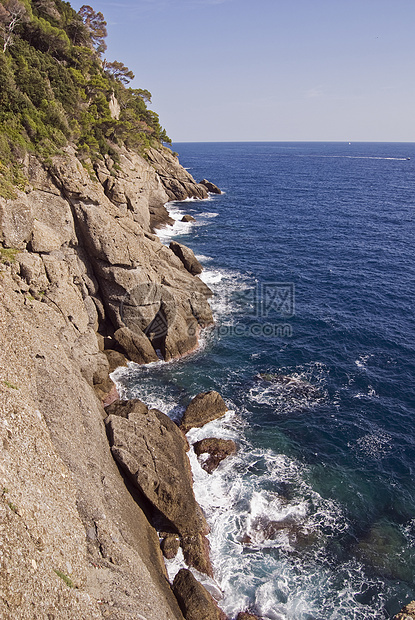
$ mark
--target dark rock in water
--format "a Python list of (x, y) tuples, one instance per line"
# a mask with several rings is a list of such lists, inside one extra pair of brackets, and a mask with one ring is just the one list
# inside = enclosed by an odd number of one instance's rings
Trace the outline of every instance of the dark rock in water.
[(190, 571), (186, 569), (181, 569), (177, 574), (173, 583), (173, 591), (178, 601), (179, 605), (186, 620), (227, 620), (227, 616), (221, 611), (212, 597), (202, 585), (196, 579)]
[(220, 194), (222, 193), (220, 189), (214, 184), (210, 182), (206, 179), (203, 179), (199, 184), (204, 186), (207, 190), (209, 193)]
[(302, 549), (314, 543), (316, 539), (317, 534), (315, 530), (310, 530), (295, 520), (289, 517), (284, 518), (280, 521), (272, 520), (265, 516), (260, 516), (252, 524), (252, 538), (247, 533), (241, 541), (246, 544), (251, 544), (258, 540), (258, 537), (261, 541), (268, 540), (275, 540), (280, 533), (284, 533), (288, 538), (290, 546), (295, 549)]
[(263, 380), (277, 385), (284, 386), (291, 395), (297, 397), (302, 397), (315, 399), (323, 397), (320, 390), (308, 382), (304, 380), (287, 375), (267, 373), (262, 373), (258, 376)]
[(115, 339), (125, 352), (128, 359), (139, 364), (148, 363), (158, 361), (158, 357), (151, 343), (147, 337), (143, 332), (139, 332), (137, 327), (134, 332), (127, 327), (124, 327), (117, 330), (114, 335)]
[(161, 549), (165, 558), (168, 559), (172, 559), (176, 556), (180, 546), (180, 539), (178, 535), (171, 533), (167, 533), (161, 542)]
[(404, 536), (398, 527), (393, 525), (385, 520), (380, 520), (372, 525), (365, 537), (354, 546), (353, 550), (359, 559), (373, 568), (381, 575), (390, 579), (405, 581), (410, 581), (413, 577), (415, 570), (415, 562), (411, 553), (405, 550), (407, 544)]
[(219, 463), (227, 457), (235, 453), (237, 448), (235, 442), (232, 440), (228, 440), (216, 438), (206, 438), (196, 442), (193, 446), (194, 450), (197, 456), (199, 456), (204, 453), (208, 453), (209, 455), (208, 459), (202, 464), (202, 468), (209, 473), (211, 473), (218, 467)]
[(259, 616), (252, 614), (248, 612), (240, 612), (237, 617), (236, 620), (261, 620), (261, 618)]
[[(155, 409), (149, 410), (139, 401), (129, 401), (125, 403), (119, 402), (110, 406), (110, 412), (114, 411), (117, 415), (109, 415), (106, 421), (109, 440), (113, 456), (126, 473), (132, 483), (161, 514), (181, 537), (184, 554), (190, 564), (202, 572), (212, 575), (212, 568), (210, 563), (208, 542), (205, 536), (209, 529), (204, 516), (194, 497), (190, 464), (186, 454), (189, 447), (186, 439), (175, 423), (167, 416)], [(124, 406), (127, 417), (121, 412)]]
[(227, 407), (219, 393), (215, 391), (201, 392), (193, 399), (187, 408), (183, 416), (180, 427), (186, 434), (191, 428), (204, 426), (205, 424), (222, 416), (226, 413)]
[(415, 601), (412, 601), (404, 607), (403, 608), (399, 613), (395, 615), (393, 620), (415, 620)]
[(176, 256), (180, 259), (187, 271), (193, 275), (197, 275), (201, 273), (203, 269), (202, 265), (200, 263), (196, 258), (192, 250), (189, 248), (175, 241), (171, 241), (170, 248)]
[(188, 214), (185, 214), (182, 218), (181, 222), (192, 222), (196, 221), (194, 217)]

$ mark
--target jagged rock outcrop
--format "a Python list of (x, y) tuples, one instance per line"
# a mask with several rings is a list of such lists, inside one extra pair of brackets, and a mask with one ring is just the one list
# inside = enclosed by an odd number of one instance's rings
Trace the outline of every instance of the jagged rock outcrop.
[(208, 544), (205, 536), (208, 532), (208, 527), (203, 514), (195, 499), (192, 486), (192, 474), (186, 453), (189, 448), (187, 441), (175, 423), (163, 413), (154, 409), (150, 410), (139, 401), (129, 401), (125, 404), (121, 401), (110, 406), (106, 423), (112, 454), (132, 482), (148, 501), (157, 509), (180, 536), (185, 557), (190, 564), (202, 572), (212, 574), (208, 550)]
[(169, 247), (178, 258), (180, 259), (187, 271), (193, 275), (197, 275), (203, 272), (203, 268), (202, 266), (195, 256), (193, 251), (191, 249), (184, 245), (174, 241), (171, 241)]
[(227, 440), (219, 438), (205, 438), (193, 444), (193, 448), (197, 456), (205, 454), (209, 455), (207, 459), (203, 461), (202, 468), (209, 473), (212, 473), (225, 458), (236, 453), (236, 443), (232, 440)]
[(147, 158), (159, 175), (164, 188), (171, 201), (178, 200), (183, 200), (187, 198), (192, 198), (204, 199), (208, 198), (208, 191), (204, 185), (196, 184), (190, 173), (181, 166), (176, 156), (167, 148), (155, 149), (148, 149)]
[(227, 406), (218, 392), (214, 391), (210, 391), (208, 392), (203, 392), (195, 396), (185, 411), (182, 419), (180, 427), (184, 433), (187, 433), (191, 428), (203, 426), (209, 422), (214, 420), (224, 415), (227, 410)]
[(227, 620), (227, 616), (223, 611), (219, 609), (215, 601), (202, 585), (198, 582), (190, 571), (186, 569), (181, 569), (177, 574), (173, 583), (173, 590), (186, 620)]

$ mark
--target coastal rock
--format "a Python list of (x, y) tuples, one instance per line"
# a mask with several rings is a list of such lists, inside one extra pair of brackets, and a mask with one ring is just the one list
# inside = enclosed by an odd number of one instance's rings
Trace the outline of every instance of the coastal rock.
[(123, 354), (118, 351), (112, 349), (108, 349), (103, 351), (106, 356), (109, 364), (109, 374), (119, 367), (127, 367), (127, 359)]
[(189, 248), (175, 241), (171, 241), (169, 246), (175, 255), (180, 259), (187, 271), (193, 275), (197, 275), (201, 273), (203, 269), (202, 265), (200, 263), (196, 258), (193, 251)]
[[(71, 311), (69, 303), (59, 305), (33, 300), (16, 290), (16, 282), (9, 267), (2, 272), (0, 307), (0, 427), (0, 483), (3, 493), (0, 499), (0, 515), (2, 526), (2, 569), (0, 577), (0, 617), (11, 618), (56, 617), (57, 613), (64, 618), (102, 618), (102, 612), (117, 610), (117, 620), (145, 614), (146, 620), (184, 620), (167, 581), (158, 537), (139, 505), (129, 493), (111, 454), (102, 418), (104, 412), (88, 379), (99, 369), (100, 351), (92, 329), (87, 322), (76, 327), (63, 312)], [(68, 278), (61, 286), (78, 288), (73, 284), (74, 272), (61, 270), (57, 264), (55, 273)]]
[(163, 554), (166, 559), (172, 559), (176, 556), (178, 551), (180, 547), (180, 539), (178, 535), (171, 533), (166, 533), (161, 542), (161, 549)]
[(252, 614), (248, 612), (240, 612), (237, 617), (236, 620), (261, 620), (261, 618), (259, 616)]
[(182, 419), (180, 427), (185, 434), (192, 428), (204, 426), (205, 424), (222, 416), (226, 413), (227, 407), (219, 393), (215, 391), (201, 392), (195, 397), (193, 399), (186, 409)]
[(188, 214), (186, 214), (182, 217), (181, 221), (184, 222), (192, 222), (196, 221), (194, 217)]
[(114, 334), (115, 339), (125, 352), (128, 359), (139, 364), (144, 364), (156, 361), (158, 361), (158, 357), (154, 349), (145, 334), (136, 327), (134, 332), (127, 327), (125, 327), (117, 330)]
[(208, 195), (206, 188), (196, 182), (189, 172), (182, 168), (176, 156), (167, 148), (155, 149), (152, 148), (147, 151), (148, 160), (160, 177), (164, 188), (171, 201), (180, 200), (184, 200), (187, 198), (207, 199)]
[(393, 620), (415, 620), (415, 601), (412, 601), (404, 607), (403, 608), (399, 613), (395, 615)]
[(206, 179), (202, 179), (204, 180), (200, 181), (200, 185), (202, 185), (206, 188), (209, 193), (217, 194), (221, 194), (222, 193), (220, 189), (214, 184)]
[(193, 446), (194, 450), (197, 456), (200, 456), (205, 453), (209, 454), (209, 456), (202, 464), (202, 468), (209, 473), (211, 473), (218, 467), (219, 463), (227, 457), (236, 453), (236, 445), (234, 441), (217, 438), (206, 438), (196, 442)]
[(173, 583), (173, 591), (179, 603), (179, 605), (186, 620), (227, 620), (226, 614), (219, 608), (214, 600), (204, 587), (200, 584), (189, 570), (185, 569), (181, 569), (177, 574)]
[(204, 516), (194, 497), (190, 464), (186, 454), (189, 446), (185, 438), (176, 425), (164, 414), (154, 409), (143, 411), (142, 403), (134, 401), (124, 405), (128, 412), (125, 418), (121, 412), (122, 404), (111, 405), (109, 411), (116, 407), (118, 415), (109, 415), (106, 422), (111, 449), (115, 459), (127, 474), (130, 480), (145, 497), (154, 506), (181, 537), (184, 552), (190, 564), (200, 571), (212, 575), (212, 569), (208, 555), (208, 544), (205, 535), (209, 530)]

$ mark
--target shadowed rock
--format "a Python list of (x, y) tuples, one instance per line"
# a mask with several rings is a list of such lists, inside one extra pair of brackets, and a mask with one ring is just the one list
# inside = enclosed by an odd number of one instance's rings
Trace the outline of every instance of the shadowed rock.
[(180, 427), (186, 434), (191, 428), (204, 426), (205, 424), (222, 416), (226, 413), (227, 407), (219, 393), (214, 391), (213, 391), (199, 393), (191, 402), (187, 408), (183, 416)]
[(115, 339), (125, 352), (128, 359), (139, 364), (148, 363), (158, 361), (158, 357), (148, 338), (142, 332), (140, 333), (137, 328), (134, 332), (127, 327), (123, 327), (116, 331), (114, 335)]
[(214, 600), (204, 587), (200, 584), (189, 570), (185, 569), (181, 569), (177, 574), (173, 583), (173, 591), (178, 601), (179, 605), (186, 620), (227, 620), (226, 614), (219, 608)]
[(185, 214), (182, 218), (181, 222), (192, 222), (196, 221), (194, 217), (188, 214)]
[(170, 248), (174, 253), (181, 261), (186, 269), (193, 275), (197, 275), (201, 273), (203, 269), (202, 265), (200, 263), (196, 258), (192, 250), (189, 248), (175, 241), (171, 241)]
[(203, 514), (194, 497), (190, 464), (186, 454), (189, 446), (186, 439), (171, 419), (155, 409), (149, 410), (139, 401), (129, 401), (124, 404), (119, 401), (109, 407), (109, 412), (115, 412), (107, 417), (107, 430), (114, 457), (127, 474), (131, 481), (147, 499), (163, 516), (181, 536), (182, 544), (185, 557), (190, 564), (202, 572), (212, 575), (212, 569), (209, 558), (208, 542), (204, 535), (209, 531)]
[(166, 533), (166, 534), (161, 542), (161, 549), (163, 554), (166, 559), (172, 559), (176, 556), (180, 546), (180, 539), (178, 535), (171, 533)]
[(235, 442), (232, 440), (228, 440), (216, 438), (206, 438), (196, 442), (193, 446), (194, 450), (197, 456), (207, 453), (210, 455), (202, 464), (202, 468), (209, 473), (211, 473), (218, 467), (219, 463), (227, 457), (235, 453), (237, 448)]
[(237, 617), (236, 620), (261, 620), (261, 618), (259, 616), (252, 614), (248, 612), (240, 612)]

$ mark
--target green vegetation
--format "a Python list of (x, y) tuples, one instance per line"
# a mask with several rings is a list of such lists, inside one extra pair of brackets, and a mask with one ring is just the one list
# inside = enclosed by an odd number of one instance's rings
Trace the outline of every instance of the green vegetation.
[[(125, 145), (142, 153), (150, 146), (170, 141), (159, 121), (158, 115), (146, 107), (152, 97), (148, 91), (126, 86), (135, 75), (119, 61), (110, 62), (100, 57), (105, 50), (106, 24), (102, 13), (96, 12), (89, 6), (83, 6), (78, 13), (68, 3), (61, 0), (0, 0), (0, 196), (13, 199), (15, 186), (24, 189), (25, 181), (19, 165), (28, 151), (47, 161), (70, 141), (76, 145), (79, 157), (93, 161), (107, 154), (115, 156), (114, 145)], [(119, 105), (119, 113), (111, 115), (110, 104), (116, 100)]]
[(0, 264), (11, 264), (15, 262), (16, 258), (16, 256), (19, 252), (19, 250), (14, 248), (6, 248), (0, 247)]
[(59, 576), (66, 584), (68, 586), (72, 588), (74, 588), (74, 585), (72, 581), (69, 577), (59, 570), (57, 569), (53, 569), (57, 576)]
[(18, 390), (19, 388), (7, 380), (3, 380), (3, 384), (7, 387), (11, 389), (13, 389)]

